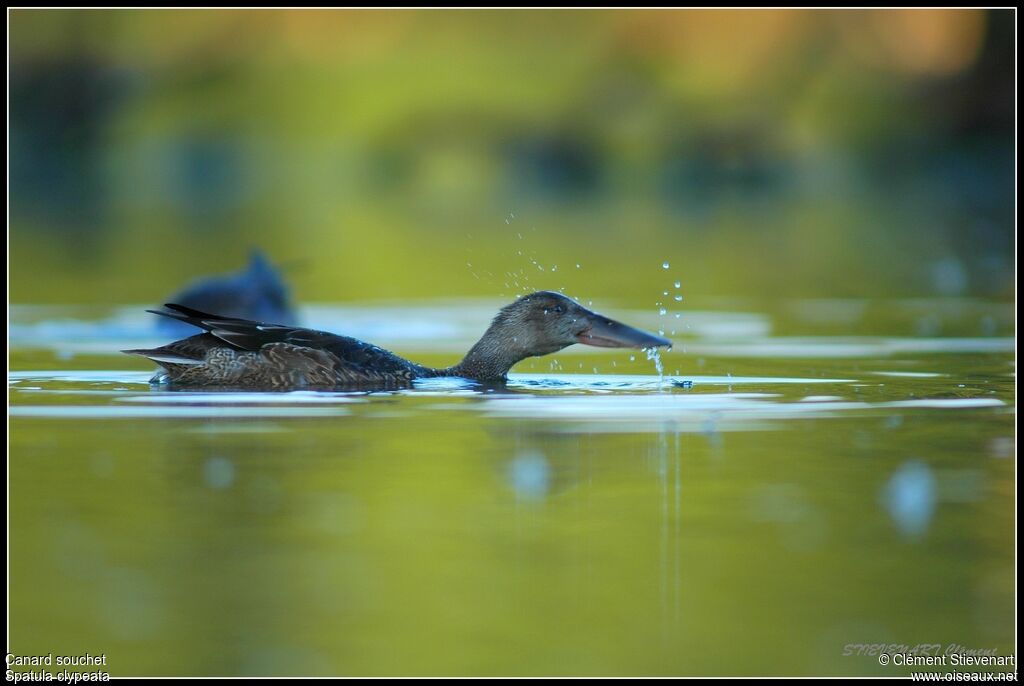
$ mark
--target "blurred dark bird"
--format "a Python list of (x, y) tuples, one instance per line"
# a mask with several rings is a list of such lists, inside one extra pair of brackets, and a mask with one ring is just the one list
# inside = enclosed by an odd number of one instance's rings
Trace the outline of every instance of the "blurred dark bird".
[[(219, 312), (226, 317), (278, 322), (287, 325), (295, 325), (298, 320), (290, 301), (289, 290), (282, 276), (261, 250), (252, 249), (247, 267), (235, 273), (204, 278), (190, 284), (169, 299), (190, 309)], [(187, 325), (174, 319), (159, 319), (157, 325), (160, 331), (168, 335), (184, 335), (191, 330)]]
[(564, 295), (548, 291), (532, 293), (501, 309), (482, 337), (459, 363), (449, 368), (423, 367), (378, 347), (355, 339), (320, 331), (204, 313), (179, 304), (166, 304), (167, 311), (149, 311), (202, 329), (206, 332), (153, 349), (126, 350), (122, 352), (145, 356), (163, 367), (152, 382), (184, 387), (212, 387), (269, 390), (409, 387), (415, 379), (438, 377), (459, 377), (485, 382), (503, 382), (512, 366), (525, 358), (549, 354), (576, 343), (602, 347), (647, 349), (672, 346), (668, 339), (639, 330), (597, 314)]

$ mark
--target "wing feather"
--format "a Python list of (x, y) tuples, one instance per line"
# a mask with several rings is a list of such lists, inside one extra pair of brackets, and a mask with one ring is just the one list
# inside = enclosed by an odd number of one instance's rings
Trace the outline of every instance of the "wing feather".
[[(269, 387), (362, 385), (387, 386), (405, 385), (429, 371), (384, 349), (352, 338), (309, 329), (214, 315), (173, 303), (166, 305), (167, 310), (149, 310), (156, 314), (188, 323), (207, 332), (156, 349), (125, 351), (146, 356), (161, 364), (188, 365), (189, 371), (181, 374), (212, 383), (222, 378), (235, 380), (238, 373), (248, 376), (252, 385), (265, 385)], [(205, 367), (196, 364), (206, 361)]]

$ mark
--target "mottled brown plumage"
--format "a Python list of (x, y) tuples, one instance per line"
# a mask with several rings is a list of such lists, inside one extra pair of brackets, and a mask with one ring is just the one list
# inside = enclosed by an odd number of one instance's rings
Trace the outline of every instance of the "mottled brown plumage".
[(448, 376), (488, 382), (502, 382), (513, 365), (528, 357), (550, 354), (576, 342), (605, 347), (651, 348), (672, 345), (667, 339), (635, 329), (596, 314), (562, 294), (544, 291), (527, 295), (500, 310), (481, 339), (457, 365), (440, 369), (421, 366), (376, 346), (351, 338), (309, 329), (258, 322), (209, 314), (175, 304), (167, 304), (168, 311), (150, 311), (200, 327), (206, 332), (153, 349), (123, 351), (147, 357), (164, 367), (152, 381), (179, 387), (214, 387), (272, 390), (370, 388), (398, 388), (411, 386), (415, 379)]

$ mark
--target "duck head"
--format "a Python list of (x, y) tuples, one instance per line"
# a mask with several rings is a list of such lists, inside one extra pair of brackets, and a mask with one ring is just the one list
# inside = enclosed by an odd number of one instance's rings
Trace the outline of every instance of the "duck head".
[(671, 340), (632, 327), (592, 311), (567, 296), (551, 291), (540, 291), (522, 297), (515, 302), (501, 309), (484, 335), (458, 367), (465, 375), (477, 378), (503, 378), (511, 366), (525, 358), (550, 354), (576, 343), (600, 347), (645, 349), (672, 346)]

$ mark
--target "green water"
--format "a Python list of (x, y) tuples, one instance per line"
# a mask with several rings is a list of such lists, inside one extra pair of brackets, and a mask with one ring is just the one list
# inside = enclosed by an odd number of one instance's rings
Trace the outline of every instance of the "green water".
[[(967, 302), (954, 310), (931, 308), (948, 337), (906, 335), (922, 326), (902, 304), (874, 310), (898, 313), (838, 337), (835, 319), (792, 324), (793, 307), (745, 313), (688, 312), (689, 332), (665, 358), (661, 381), (643, 355), (578, 349), (523, 365), (505, 390), (441, 381), (403, 392), (256, 394), (174, 393), (149, 389), (147, 363), (116, 354), (122, 342), (152, 336), (145, 322), (87, 311), (22, 308), (13, 314), (9, 385), (10, 651), (17, 654), (105, 654), (113, 675), (440, 675), (906, 674), (850, 647), (865, 644), (941, 645), (1008, 654), (1014, 650), (1015, 361), (1012, 306)], [(417, 326), (415, 308), (375, 338), (422, 362), (450, 362), (479, 325), (474, 314), (439, 341)], [(344, 313), (360, 335), (373, 326)]]

